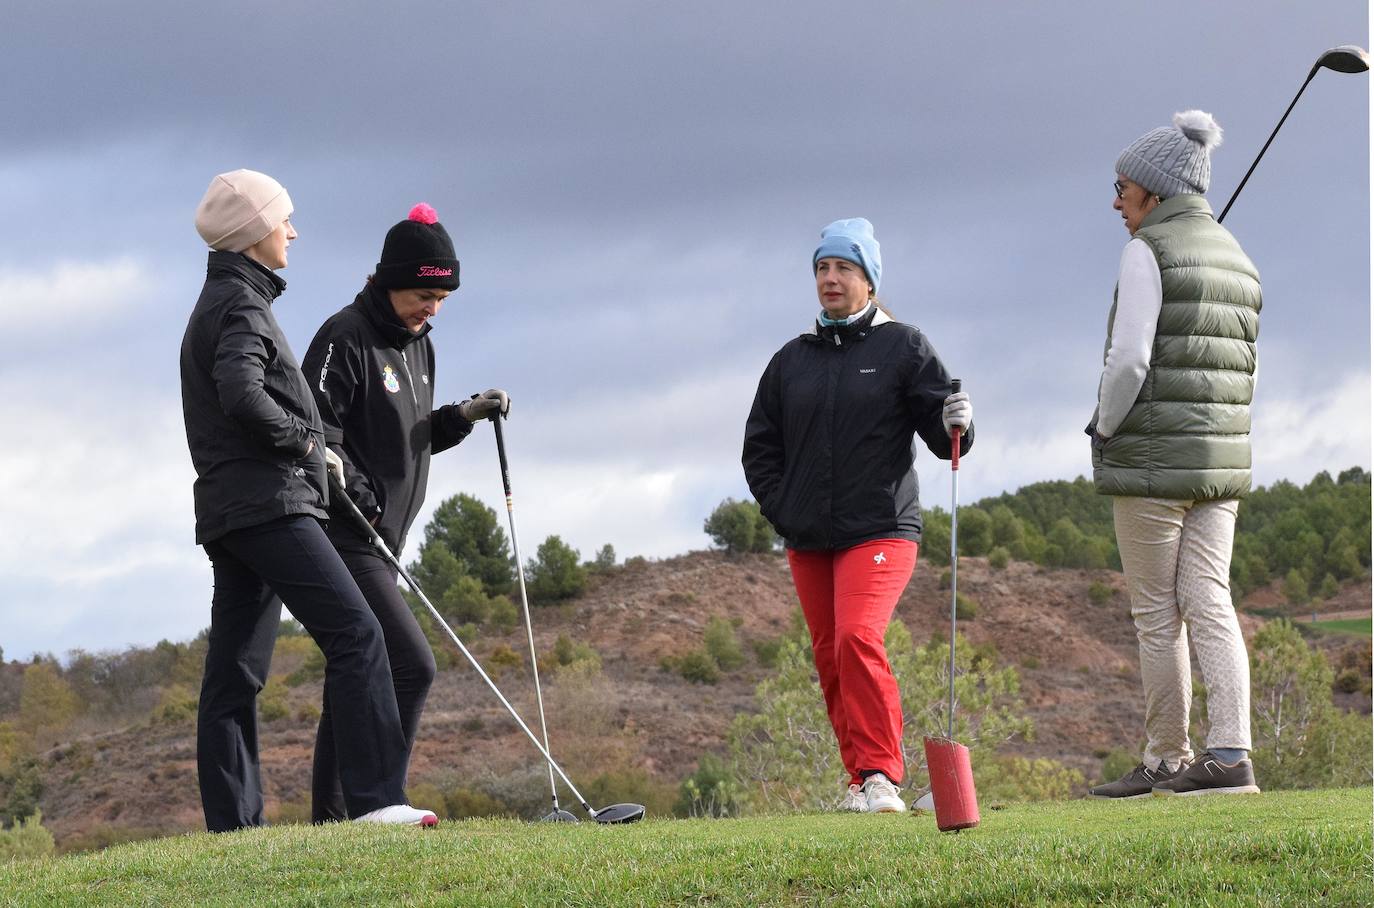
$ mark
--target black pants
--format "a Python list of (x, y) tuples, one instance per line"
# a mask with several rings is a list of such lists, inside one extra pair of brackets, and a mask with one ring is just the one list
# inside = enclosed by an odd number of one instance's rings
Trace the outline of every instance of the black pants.
[[(428, 692), (435, 675), (435, 660), (429, 644), (397, 586), (397, 570), (374, 549), (341, 547), (338, 552), (382, 628), (406, 747), (405, 756), (407, 764)], [(312, 821), (318, 823), (344, 819), (348, 816), (339, 778), (332, 685), (327, 679), (314, 756), (312, 779)]]
[(259, 763), (255, 698), (265, 684), (280, 616), (276, 593), (324, 652), (336, 732), (336, 746), (344, 800), (350, 815), (357, 816), (378, 808), (404, 802), (406, 749), (380, 626), (317, 520), (297, 515), (232, 532), (204, 546), (214, 566), (214, 592), (208, 646), (198, 714), (197, 760), (202, 802), (208, 829), (216, 832), (263, 824), (263, 799)]

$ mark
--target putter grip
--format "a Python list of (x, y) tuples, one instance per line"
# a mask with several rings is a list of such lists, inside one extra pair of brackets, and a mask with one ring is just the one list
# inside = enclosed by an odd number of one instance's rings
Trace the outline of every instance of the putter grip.
[[(951, 467), (952, 471), (957, 471), (959, 467), (961, 436), (961, 431), (959, 427), (954, 427), (951, 431), (951, 442), (952, 448)], [(952, 379), (951, 384), (951, 394), (958, 393), (961, 391), (962, 383), (961, 379)]]

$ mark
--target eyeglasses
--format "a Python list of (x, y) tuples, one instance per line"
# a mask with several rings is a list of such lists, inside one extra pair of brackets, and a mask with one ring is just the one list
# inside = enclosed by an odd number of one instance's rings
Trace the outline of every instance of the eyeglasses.
[(1124, 198), (1124, 193), (1126, 188), (1126, 184), (1119, 180), (1113, 182), (1113, 186), (1118, 199)]

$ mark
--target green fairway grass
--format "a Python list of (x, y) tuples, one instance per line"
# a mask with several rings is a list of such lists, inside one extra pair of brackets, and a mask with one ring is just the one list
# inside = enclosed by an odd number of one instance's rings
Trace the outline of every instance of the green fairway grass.
[(982, 827), (959, 834), (940, 834), (929, 815), (821, 815), (739, 820), (651, 820), (628, 826), (525, 824), (512, 821), (451, 821), (432, 831), (339, 825), (323, 828), (288, 826), (216, 836), (197, 834), (120, 846), (97, 853), (0, 866), (0, 905), (505, 906), (777, 905), (946, 906), (1112, 905), (1213, 907), (1235, 905), (1367, 906), (1374, 903), (1371, 864), (1371, 789), (1268, 793), (1252, 796), (1061, 802), (984, 810)]
[(1369, 637), (1374, 629), (1374, 621), (1370, 618), (1355, 618), (1348, 619), (1320, 621), (1309, 625), (1324, 632)]

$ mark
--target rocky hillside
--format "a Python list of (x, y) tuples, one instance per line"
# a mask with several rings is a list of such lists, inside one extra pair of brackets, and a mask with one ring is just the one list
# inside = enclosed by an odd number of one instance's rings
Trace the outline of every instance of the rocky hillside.
[[(596, 576), (587, 592), (567, 606), (534, 610), (536, 643), (543, 653), (562, 635), (593, 648), (601, 659), (601, 673), (546, 671), (543, 676), (554, 753), (594, 803), (603, 800), (669, 798), (705, 751), (721, 751), (732, 717), (751, 708), (754, 686), (769, 673), (752, 647), (774, 641), (788, 629), (797, 605), (784, 558), (764, 555), (735, 558), (699, 552), (660, 562), (639, 561)], [(1135, 638), (1119, 574), (1108, 571), (1054, 570), (1016, 561), (997, 572), (981, 557), (961, 560), (959, 589), (977, 601), (976, 617), (960, 626), (973, 643), (994, 645), (1004, 661), (1018, 665), (1036, 738), (1012, 748), (1022, 755), (1052, 757), (1096, 779), (1106, 752), (1139, 747), (1142, 719)], [(88, 734), (45, 753), (44, 823), (69, 844), (96, 844), (127, 836), (203, 828), (197, 792), (193, 716)], [(459, 786), (536, 812), (548, 794), (538, 755), (465, 662), (438, 676), (422, 725), (411, 770), (412, 793), (421, 804)], [(298, 819), (306, 808), (319, 682), (291, 688), (289, 715), (263, 725), (263, 763), (271, 817)], [(700, 646), (707, 622), (716, 615), (734, 619), (746, 656), (744, 667), (724, 674), (716, 685), (692, 683), (662, 667), (664, 660)], [(949, 592), (938, 588), (941, 569), (921, 564), (896, 611), (919, 641), (947, 627)], [(473, 648), (499, 672), (499, 683), (533, 728), (538, 725), (528, 670), (493, 657), (502, 645), (527, 656), (522, 627), (503, 637), (482, 636)], [(1369, 611), (1369, 585), (1355, 584), (1331, 608)], [(1261, 620), (1245, 614), (1242, 625), (1250, 635)], [(298, 665), (276, 664), (274, 674), (286, 674)]]

